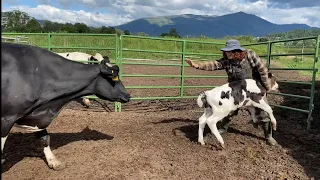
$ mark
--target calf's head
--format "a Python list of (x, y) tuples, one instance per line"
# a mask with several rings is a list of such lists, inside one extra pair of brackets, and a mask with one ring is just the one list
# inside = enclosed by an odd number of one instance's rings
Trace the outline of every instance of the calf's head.
[(124, 103), (129, 102), (131, 97), (124, 86), (121, 81), (118, 77), (119, 71), (119, 67), (116, 65), (112, 65), (110, 64), (108, 59), (105, 59), (101, 61), (100, 66), (100, 75), (97, 80), (96, 87), (96, 96), (102, 99), (111, 101), (115, 101)]
[(268, 72), (268, 83), (270, 84), (271, 88), (270, 90), (278, 90), (278, 82), (277, 84), (275, 75), (270, 72)]

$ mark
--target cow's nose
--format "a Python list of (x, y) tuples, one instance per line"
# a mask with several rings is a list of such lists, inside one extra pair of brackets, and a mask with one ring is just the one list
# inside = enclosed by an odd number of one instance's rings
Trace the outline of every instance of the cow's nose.
[(122, 103), (125, 103), (130, 101), (131, 95), (127, 93), (122, 94), (120, 95), (120, 99)]

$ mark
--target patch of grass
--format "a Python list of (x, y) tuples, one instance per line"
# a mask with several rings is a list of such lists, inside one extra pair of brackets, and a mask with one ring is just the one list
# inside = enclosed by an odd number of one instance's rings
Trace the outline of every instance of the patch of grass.
[[(231, 38), (239, 40), (243, 45), (253, 43), (251, 38), (243, 37), (227, 37), (220, 39), (216, 39), (205, 37), (192, 37), (184, 39), (172, 38), (169, 38), (174, 40), (172, 41), (167, 41), (163, 40), (134, 38), (127, 36), (122, 38), (122, 57), (124, 58), (135, 59), (170, 60), (178, 61), (176, 63), (181, 63), (183, 45), (183, 41), (185, 40), (185, 56), (193, 59), (212, 60), (219, 59), (222, 55), (220, 49), (225, 46), (225, 41)], [(67, 35), (51, 34), (51, 38), (49, 42), (48, 34), (25, 34), (21, 33), (13, 35), (2, 34), (2, 37), (8, 37), (27, 36), (31, 45), (40, 46), (44, 48), (48, 48), (48, 45), (59, 47), (81, 47), (88, 48), (92, 47), (107, 48), (116, 48), (116, 41), (120, 48), (120, 41), (118, 37), (112, 36), (107, 35), (95, 36), (89, 34), (87, 35)], [(295, 57), (277, 57), (272, 60), (280, 63), (283, 67), (300, 68), (313, 68), (313, 58), (310, 56), (304, 56), (302, 59), (300, 55)], [(60, 49), (53, 48), (52, 52), (68, 52), (77, 51), (92, 54), (98, 53), (109, 56), (109, 57), (113, 63), (117, 55), (116, 54), (115, 50), (99, 50), (70, 48)], [(283, 43), (272, 47), (272, 54), (301, 53), (302, 48), (290, 47), (284, 47)], [(245, 48), (254, 50), (258, 55), (262, 56), (267, 54), (267, 50), (268, 48), (266, 44), (260, 44), (262, 45), (245, 46)], [(148, 50), (161, 51), (161, 53), (129, 51), (130, 49), (143, 50)], [(314, 52), (314, 48), (304, 48), (303, 52)], [(311, 75), (311, 71), (299, 71), (304, 75)], [(216, 55), (210, 55), (188, 54), (189, 53), (195, 53), (218, 54)], [(320, 62), (315, 66), (320, 69)], [(177, 52), (175, 53), (162, 53), (164, 52)], [(316, 73), (319, 77), (320, 72)], [(192, 41), (198, 41), (196, 42), (190, 42)]]
[[(314, 58), (309, 56), (305, 56), (303, 57), (299, 56), (295, 56), (293, 57), (282, 57), (278, 59), (274, 59), (270, 61), (274, 61), (277, 62), (284, 68), (313, 68), (314, 62)], [(300, 71), (298, 72), (302, 75), (308, 76), (312, 76), (312, 71)], [(314, 66), (318, 69), (320, 69), (320, 64), (319, 62)], [(318, 77), (320, 76), (320, 72), (318, 71), (316, 75)]]

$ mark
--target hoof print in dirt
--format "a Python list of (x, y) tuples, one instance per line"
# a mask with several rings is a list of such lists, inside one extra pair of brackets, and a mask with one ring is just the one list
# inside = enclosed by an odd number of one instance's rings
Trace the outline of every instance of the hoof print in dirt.
[(226, 150), (226, 148), (221, 146), (219, 143), (219, 145), (215, 145), (211, 144), (209, 145), (208, 145), (211, 150), (218, 151), (222, 151)]
[(257, 123), (253, 123), (253, 127), (257, 129), (259, 128), (259, 124)]
[(184, 133), (177, 129), (173, 129), (172, 132), (174, 136), (183, 136), (184, 134)]

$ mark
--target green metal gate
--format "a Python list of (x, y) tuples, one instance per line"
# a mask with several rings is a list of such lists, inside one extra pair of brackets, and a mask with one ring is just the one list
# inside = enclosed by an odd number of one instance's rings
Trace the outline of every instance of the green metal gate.
[[(283, 70), (288, 71), (292, 70), (307, 71), (311, 71), (312, 73), (312, 78), (311, 82), (306, 82), (284, 81), (280, 81), (278, 82), (290, 83), (300, 85), (298, 84), (310, 85), (310, 96), (304, 96), (292, 94), (288, 94), (271, 92), (267, 93), (270, 94), (278, 95), (297, 98), (304, 99), (308, 99), (309, 101), (309, 105), (308, 109), (303, 109), (271, 104), (274, 107), (296, 111), (300, 112), (305, 113), (308, 115), (307, 120), (307, 129), (310, 129), (311, 121), (313, 120), (312, 115), (314, 108), (315, 85), (316, 77), (318, 70), (316, 67), (316, 63), (318, 62), (319, 57), (320, 35), (317, 36), (291, 39), (272, 41), (260, 43), (251, 44), (243, 45), (246, 46), (250, 46), (266, 44), (267, 46), (267, 54), (263, 57), (266, 57), (267, 61), (267, 66), (269, 70)], [(305, 55), (313, 56), (313, 64), (311, 68), (274, 68), (270, 67), (272, 57), (287, 56), (298, 56), (296, 55), (307, 56)], [(292, 41), (299, 41), (302, 40), (314, 40), (315, 42), (314, 52), (300, 53), (290, 53), (276, 54), (272, 53), (272, 48), (275, 43), (278, 43)]]
[[(154, 97), (133, 97), (132, 100), (150, 100), (171, 99), (192, 98), (196, 98), (197, 95), (192, 96), (188, 96), (184, 95), (184, 90), (188, 88), (214, 88), (214, 85), (204, 86), (185, 86), (184, 83), (186, 78), (225, 78), (228, 76), (215, 76), (185, 75), (185, 67), (187, 66), (185, 63), (185, 57), (188, 55), (218, 56), (221, 56), (221, 53), (214, 54), (210, 53), (204, 53), (188, 52), (185, 47), (190, 43), (225, 45), (225, 43), (208, 42), (196, 41), (184, 40), (170, 39), (147, 37), (132, 36), (126, 35), (122, 35), (120, 38), (120, 48), (119, 50), (120, 54), (119, 59), (120, 67), (122, 67), (122, 64), (139, 65), (160, 66), (177, 66), (181, 68), (181, 75), (163, 75), (129, 74), (123, 74), (121, 70), (121, 77), (163, 77), (180, 78), (180, 86), (125, 86), (129, 89), (139, 89), (143, 88), (147, 89), (162, 88), (176, 88), (180, 89), (180, 96)], [(312, 78), (311, 82), (309, 82), (281, 81), (286, 83), (310, 85), (310, 96), (304, 96), (292, 94), (279, 93), (271, 92), (267, 94), (270, 94), (297, 98), (308, 99), (309, 101), (309, 105), (308, 109), (302, 109), (272, 104), (270, 105), (274, 107), (296, 111), (308, 114), (307, 121), (307, 129), (310, 129), (310, 124), (312, 120), (312, 111), (314, 110), (314, 106), (313, 102), (315, 93), (315, 83), (317, 71), (316, 64), (319, 58), (319, 50), (320, 34), (319, 36), (273, 41), (264, 42), (260, 43), (248, 44), (242, 46), (251, 46), (266, 45), (266, 55), (258, 55), (261, 57), (265, 57), (267, 60), (267, 67), (271, 70), (287, 70), (312, 71)], [(177, 54), (181, 55), (180, 63), (172, 64), (150, 63), (145, 63), (123, 62), (124, 57), (122, 56), (123, 52), (127, 52), (129, 51), (133, 52)], [(156, 40), (166, 41), (170, 41), (182, 43), (180, 51), (166, 51), (154, 50), (138, 49), (126, 48), (124, 45), (124, 41), (128, 38)], [(271, 57), (288, 56), (295, 56), (297, 55), (310, 55), (314, 56), (313, 63), (313, 67), (309, 68), (270, 68)], [(276, 54), (272, 53), (272, 48), (275, 43), (285, 42), (292, 41), (297, 41), (299, 40), (315, 40), (314, 52), (302, 53), (298, 53)], [(121, 112), (121, 104), (120, 107)]]
[[(186, 47), (192, 47), (192, 44), (207, 45), (224, 46), (226, 42), (213, 42), (195, 41), (180, 39), (175, 39), (159, 38), (138, 36), (122, 35), (118, 37), (114, 34), (82, 34), (60, 33), (2, 33), (2, 37), (7, 36), (8, 38), (19, 35), (28, 36), (30, 44), (51, 50), (86, 50), (112, 51), (111, 59), (120, 66), (120, 78), (125, 77), (159, 77), (180, 78), (180, 86), (125, 86), (129, 89), (145, 89), (168, 88), (179, 89), (179, 96), (153, 97), (133, 97), (132, 100), (152, 100), (171, 99), (192, 98), (196, 98), (197, 94), (190, 96), (185, 95), (185, 89), (192, 88), (214, 88), (214, 85), (198, 86), (185, 86), (185, 79), (190, 78), (225, 78), (228, 76), (214, 76), (192, 75), (185, 75), (185, 69), (188, 65), (185, 64), (185, 58), (191, 55), (204, 56), (219, 57), (221, 56), (221, 52), (212, 53), (212, 51), (207, 51), (206, 53), (194, 52)], [(246, 44), (242, 46), (254, 47), (255, 46), (266, 45), (266, 54), (257, 54), (261, 57), (265, 57), (267, 60), (267, 65), (270, 70), (293, 70), (312, 71), (312, 78), (311, 82), (305, 82), (283, 81), (287, 83), (310, 85), (310, 96), (302, 96), (293, 94), (275, 93), (268, 93), (272, 94), (309, 100), (309, 105), (308, 109), (302, 109), (285, 106), (275, 105), (270, 104), (275, 107), (306, 113), (308, 116), (307, 120), (308, 130), (310, 127), (310, 123), (312, 120), (312, 111), (314, 110), (314, 106), (313, 102), (315, 93), (315, 83), (317, 71), (316, 64), (319, 58), (320, 34), (319, 36), (284, 40), (263, 42), (262, 43)], [(308, 55), (314, 56), (313, 67), (309, 68), (271, 68), (270, 66), (272, 57), (287, 56), (295, 56), (297, 55)], [(176, 75), (156, 74), (157, 75), (139, 74), (124, 74), (122, 70), (123, 65), (146, 65), (151, 67), (156, 66), (171, 66), (180, 67), (180, 74)], [(282, 54), (272, 53), (272, 49), (276, 43), (295, 41), (299, 40), (315, 40), (314, 52), (302, 53), (292, 53)], [(178, 63), (159, 63), (159, 61), (153, 63), (137, 62), (127, 62), (124, 60), (131, 57), (124, 57), (123, 54), (128, 52), (137, 53), (144, 53), (167, 54), (175, 55), (180, 57)], [(159, 41), (166, 42), (175, 43), (175, 50), (161, 50), (153, 49), (133, 48), (127, 45), (125, 41), (131, 39), (141, 40)], [(121, 103), (115, 102), (115, 112), (121, 112), (122, 110)], [(73, 42), (75, 38), (68, 40), (71, 37), (77, 37), (76, 39), (83, 42), (84, 45), (80, 45), (75, 42)], [(85, 96), (89, 98), (98, 98), (95, 96)], [(80, 62), (92, 62), (90, 61), (84, 60)], [(90, 40), (96, 38), (96, 40)]]

